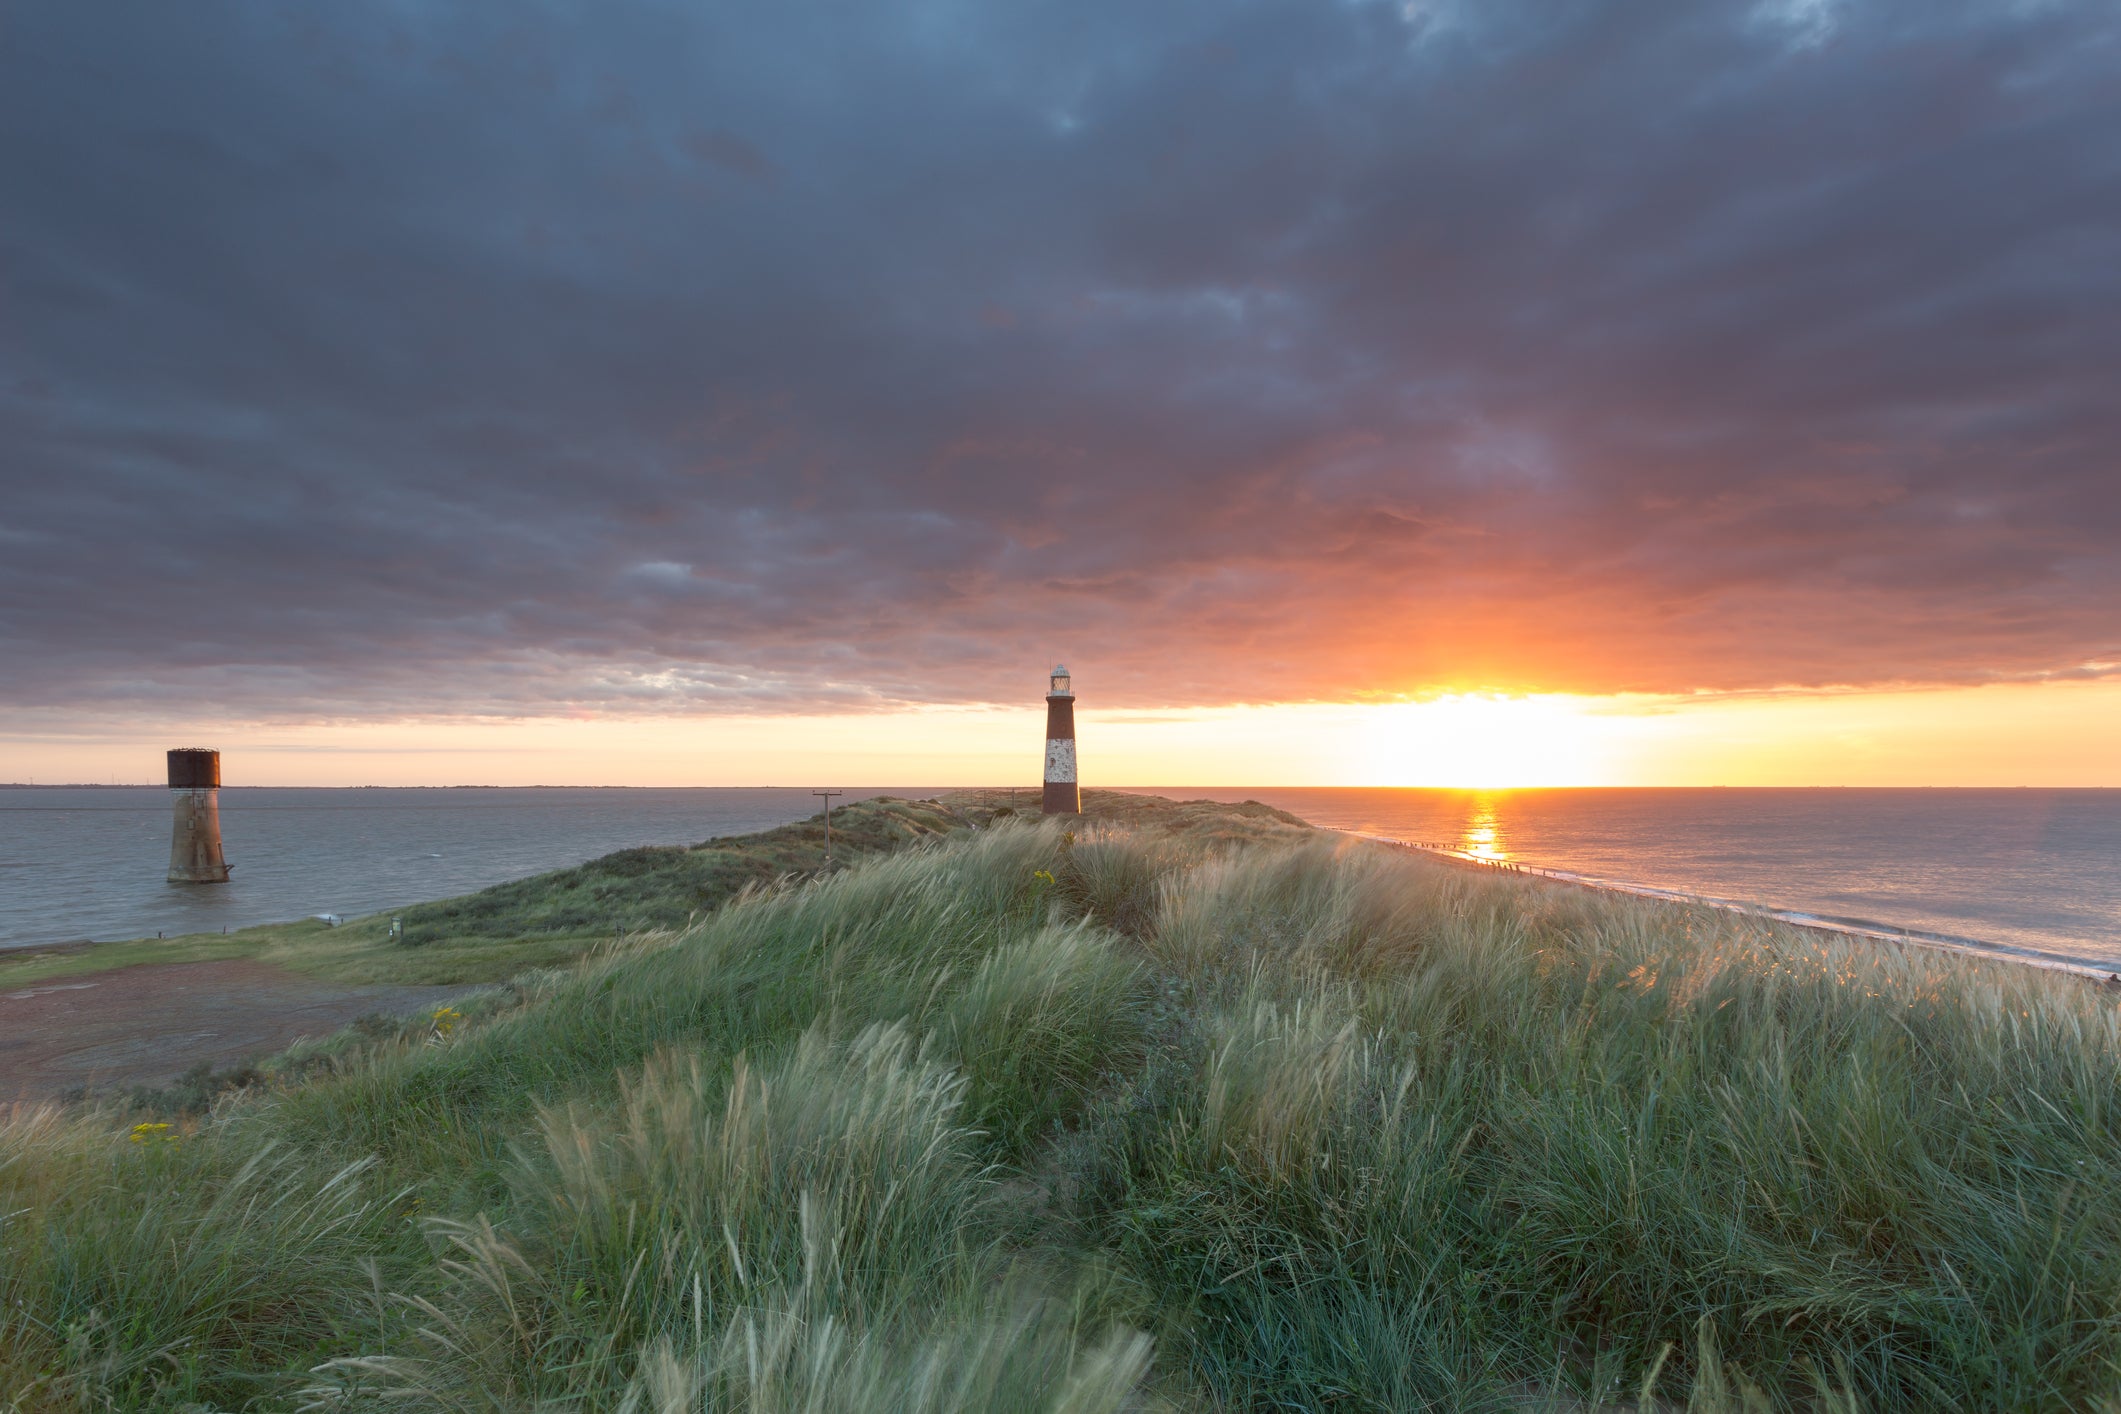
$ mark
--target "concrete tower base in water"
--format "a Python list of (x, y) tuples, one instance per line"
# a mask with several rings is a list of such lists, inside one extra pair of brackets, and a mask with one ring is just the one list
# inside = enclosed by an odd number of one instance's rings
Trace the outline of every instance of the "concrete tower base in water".
[(229, 867), (225, 861), (218, 817), (219, 760), (217, 751), (201, 749), (173, 749), (168, 752), (169, 785), (173, 792), (174, 818), (168, 881), (184, 883), (221, 883), (229, 881)]

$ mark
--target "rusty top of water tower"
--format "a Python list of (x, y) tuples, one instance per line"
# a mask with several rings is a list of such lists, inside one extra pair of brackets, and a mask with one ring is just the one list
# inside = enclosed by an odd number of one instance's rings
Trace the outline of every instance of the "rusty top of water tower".
[(168, 782), (171, 789), (219, 788), (221, 782), (219, 754), (217, 750), (194, 748), (181, 748), (168, 750)]

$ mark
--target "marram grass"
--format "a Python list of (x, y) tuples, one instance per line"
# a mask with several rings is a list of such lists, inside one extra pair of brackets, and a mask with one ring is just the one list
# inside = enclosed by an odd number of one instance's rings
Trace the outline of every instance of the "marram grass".
[(520, 983), (510, 1001), (352, 1049), (302, 1081), (176, 1122), (94, 1110), (19, 1109), (0, 1122), (0, 1409), (215, 1408), (747, 1411), (2121, 1409), (2121, 1030), (2113, 997), (2066, 977), (1833, 941), (1733, 916), (1489, 876), (1277, 826), (1251, 839), (1138, 829), (992, 824), (807, 882), (758, 885), (719, 910)]

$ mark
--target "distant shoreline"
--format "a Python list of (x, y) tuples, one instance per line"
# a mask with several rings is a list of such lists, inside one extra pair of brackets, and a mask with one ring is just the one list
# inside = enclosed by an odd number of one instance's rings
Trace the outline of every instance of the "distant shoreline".
[[(1611, 894), (1726, 911), (1828, 935), (1910, 946), (2067, 973), (2105, 984), (2121, 984), (2121, 959), (2092, 960), (2010, 943), (1908, 927), (1876, 919), (1848, 918), (1504, 860), (1491, 859), (1448, 845), (1305, 821), (1310, 828), (1360, 839), (1481, 871), (1514, 874)], [(174, 940), (141, 937), (0, 944), (0, 958), (65, 957), (110, 947)], [(246, 787), (256, 790), (650, 789), (751, 790), (775, 787), (360, 787)], [(1861, 790), (1934, 789), (2070, 789), (2097, 791), (2111, 788), (1979, 787), (1849, 787)], [(21, 787), (0, 782), (0, 788), (104, 790), (139, 788), (91, 784)], [(442, 900), (397, 905), (347, 918), (350, 922)], [(1447, 789), (1419, 787), (1315, 787), (1332, 790), (1392, 790)], [(1570, 789), (1718, 790), (1722, 787), (1565, 788)], [(281, 920), (247, 927), (282, 927), (302, 920)], [(1149, 794), (1148, 788), (1112, 787), (1126, 794)]]
[[(1716, 902), (1822, 932), (1923, 945), (2102, 977), (2121, 971), (2121, 793), (2108, 787), (1845, 787), (1598, 787), (1480, 792), (1419, 787), (1256, 787), (1172, 790), (1171, 797), (1261, 798), (1317, 825), (1536, 861), (1557, 881), (1616, 886), (1641, 896)], [(740, 832), (803, 816), (818, 803), (792, 787), (231, 786), (222, 805), (242, 846), (237, 886), (223, 893), (160, 885), (169, 826), (165, 788), (82, 783), (65, 786), (0, 785), (0, 819), (23, 889), (0, 903), (0, 955), (239, 929), (327, 913), (353, 918), (452, 896), (630, 847)], [(1496, 839), (1476, 846), (1465, 822), (1496, 811)], [(934, 787), (890, 792), (922, 797)]]
[(1575, 872), (1491, 859), (1436, 843), (1411, 841), (1354, 830), (1337, 830), (1343, 834), (1476, 869), (1556, 882), (1606, 893), (1726, 911), (1820, 933), (1909, 946), (2069, 973), (2105, 984), (2121, 984), (2121, 960), (2095, 962), (2018, 945), (1898, 926), (1876, 920), (1844, 919), (1804, 911), (1580, 874)]

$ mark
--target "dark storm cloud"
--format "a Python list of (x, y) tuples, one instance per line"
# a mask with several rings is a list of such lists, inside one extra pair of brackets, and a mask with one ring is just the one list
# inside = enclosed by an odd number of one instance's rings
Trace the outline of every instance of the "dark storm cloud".
[(111, 713), (195, 703), (256, 715), (772, 707), (1022, 697), (1048, 657), (1066, 656), (1108, 704), (1330, 698), (1448, 684), (1679, 691), (2085, 674), (2121, 657), (2121, 28), (2109, 4), (943, 4), (81, 5), (16, 2), (0, 14), (0, 667), (14, 707)]

